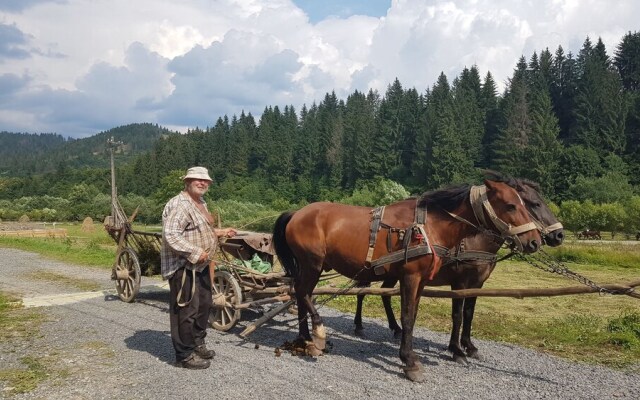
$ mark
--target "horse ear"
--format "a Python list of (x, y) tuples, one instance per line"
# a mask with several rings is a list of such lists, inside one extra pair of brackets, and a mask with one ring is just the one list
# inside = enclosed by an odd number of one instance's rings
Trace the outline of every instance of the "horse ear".
[(495, 183), (494, 181), (487, 179), (484, 180), (484, 185), (486, 186), (488, 191), (493, 190), (494, 190), (496, 181)]

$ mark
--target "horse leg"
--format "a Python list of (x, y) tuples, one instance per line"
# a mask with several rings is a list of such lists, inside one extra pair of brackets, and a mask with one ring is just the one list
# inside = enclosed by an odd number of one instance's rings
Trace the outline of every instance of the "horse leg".
[(468, 298), (465, 300), (463, 324), (462, 335), (461, 340), (461, 344), (466, 350), (466, 354), (470, 357), (475, 359), (482, 360), (482, 357), (479, 353), (477, 347), (472, 343), (471, 336), (471, 331), (472, 323), (474, 315), (477, 296), (472, 298)]
[(452, 326), (451, 334), (448, 349), (452, 354), (453, 360), (458, 363), (465, 365), (467, 364), (466, 355), (460, 343), (460, 331), (463, 324), (463, 308), (466, 304), (465, 299), (452, 299), (452, 308), (451, 310)]
[[(391, 296), (381, 296), (383, 305), (386, 313), (389, 328), (393, 331), (394, 338), (399, 339), (402, 334), (402, 329), (398, 324), (395, 318), (391, 304)], [(389, 279), (384, 281), (381, 287), (384, 288), (393, 288), (397, 282), (397, 279)]]
[(413, 330), (416, 318), (416, 314), (420, 299), (420, 294), (424, 286), (418, 274), (413, 274), (409, 276), (405, 275), (401, 282), (401, 312), (402, 334), (399, 354), (401, 360), (405, 363), (404, 372), (408, 379), (415, 382), (420, 382), (424, 381), (424, 369), (413, 350)]
[(314, 334), (316, 336), (317, 324), (322, 325), (320, 318), (313, 304), (312, 297), (313, 290), (319, 280), (320, 272), (312, 269), (302, 269), (300, 277), (295, 280), (294, 286), (298, 309), (299, 336), (305, 343), (307, 353), (312, 356), (316, 356), (321, 354), (324, 347), (318, 348), (315, 344), (309, 331), (308, 318), (309, 314), (311, 315)]
[(312, 356), (319, 356), (326, 347), (326, 331), (321, 318), (318, 313), (312, 300), (312, 296), (309, 294), (303, 298), (308, 311), (311, 316), (312, 327), (311, 342), (307, 343), (307, 352)]
[(364, 336), (363, 332), (362, 317), (362, 310), (363, 302), (365, 295), (361, 294), (357, 296), (357, 300), (356, 313), (354, 318), (355, 330), (355, 335), (358, 336)]

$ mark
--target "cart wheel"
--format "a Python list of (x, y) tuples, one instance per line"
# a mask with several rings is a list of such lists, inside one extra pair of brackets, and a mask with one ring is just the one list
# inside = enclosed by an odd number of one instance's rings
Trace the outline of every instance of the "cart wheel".
[(116, 289), (121, 300), (125, 302), (133, 302), (139, 291), (141, 276), (141, 271), (137, 255), (135, 253), (132, 249), (127, 247), (122, 250), (118, 256), (115, 269), (116, 283)]
[(222, 306), (218, 306), (214, 305), (211, 310), (209, 317), (209, 324), (215, 329), (221, 331), (227, 331), (233, 327), (240, 318), (241, 310), (235, 309), (230, 305), (239, 305), (242, 301), (242, 292), (240, 286), (235, 278), (228, 271), (215, 271), (214, 283), (212, 287), (212, 295), (214, 302), (218, 294), (224, 295), (226, 305)]

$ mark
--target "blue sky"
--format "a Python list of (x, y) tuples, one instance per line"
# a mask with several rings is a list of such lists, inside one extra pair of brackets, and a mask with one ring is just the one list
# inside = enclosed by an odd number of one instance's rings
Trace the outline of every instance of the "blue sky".
[(364, 15), (374, 17), (381, 17), (386, 15), (387, 11), (391, 5), (391, 0), (321, 0), (295, 0), (294, 3), (304, 11), (306, 12), (311, 22), (316, 23), (330, 17), (345, 18), (354, 15)]
[(626, 32), (638, 30), (639, 1), (631, 0), (465, 0), (313, 1), (299, 0), (0, 0), (0, 131), (35, 133), (57, 133), (67, 137), (86, 137), (114, 127), (137, 122), (155, 123), (184, 132), (189, 128), (213, 126), (219, 117), (251, 113), (258, 119), (265, 107), (293, 105), (296, 109), (322, 101), (325, 94), (332, 91), (342, 100), (355, 91), (377, 90), (382, 96), (396, 77), (404, 87), (426, 92), (443, 72), (452, 81), (466, 67), (477, 66), (483, 78), (489, 70), (502, 90), (522, 54), (527, 57), (548, 47), (553, 52), (561, 45), (566, 52), (577, 52), (586, 38), (603, 40), (610, 56)]

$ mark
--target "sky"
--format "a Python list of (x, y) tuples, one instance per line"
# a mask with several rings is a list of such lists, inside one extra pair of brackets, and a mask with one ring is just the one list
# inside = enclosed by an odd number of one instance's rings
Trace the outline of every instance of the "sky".
[(588, 36), (594, 43), (601, 37), (611, 57), (625, 33), (639, 31), (640, 1), (631, 0), (363, 0), (0, 0), (0, 131), (27, 133), (57, 133), (64, 137), (83, 138), (126, 124), (148, 122), (186, 133), (187, 129), (213, 127), (219, 117), (252, 113), (258, 121), (266, 106), (293, 106), (298, 111), (305, 105), (319, 104), (332, 90), (343, 101), (355, 91), (378, 90), (381, 96), (397, 77), (405, 89), (414, 88), (421, 94), (434, 85), (441, 72), (451, 81), (465, 69), (476, 65), (482, 78), (490, 71), (502, 91), (520, 58), (548, 48), (553, 54), (559, 45), (567, 52), (577, 53)]

